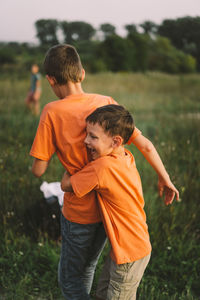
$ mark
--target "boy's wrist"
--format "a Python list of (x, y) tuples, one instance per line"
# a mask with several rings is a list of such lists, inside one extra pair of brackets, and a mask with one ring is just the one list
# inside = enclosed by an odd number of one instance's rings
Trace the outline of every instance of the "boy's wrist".
[(168, 173), (166, 172), (167, 173), (160, 175), (162, 174), (158, 174), (158, 176), (159, 180), (166, 181), (170, 181), (170, 177)]
[(66, 171), (65, 172), (62, 179), (61, 184), (61, 188), (64, 192), (68, 192), (72, 190), (71, 182), (70, 179), (71, 175)]

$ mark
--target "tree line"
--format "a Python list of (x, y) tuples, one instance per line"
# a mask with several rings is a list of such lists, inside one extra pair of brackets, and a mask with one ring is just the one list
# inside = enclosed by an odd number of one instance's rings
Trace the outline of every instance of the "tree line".
[(32, 46), (25, 44), (19, 46), (17, 43), (8, 52), (8, 45), (2, 44), (0, 50), (0, 64), (5, 63), (7, 55), (7, 64), (10, 56), (11, 63), (15, 60), (15, 56), (10, 55), (14, 50), (20, 52), (20, 49), (34, 55), (43, 54), (49, 47), (59, 43), (68, 43), (74, 45), (77, 49), (81, 57), (84, 66), (89, 72), (110, 71), (116, 72), (123, 71), (137, 71), (156, 70), (171, 73), (188, 73), (200, 70), (200, 17), (188, 17), (173, 19), (166, 19), (159, 25), (150, 21), (146, 21), (139, 25), (133, 24), (124, 25), (127, 34), (123, 37), (117, 34), (115, 26), (109, 23), (101, 24), (97, 30), (91, 24), (81, 21), (70, 22), (64, 21), (59, 21), (55, 19), (40, 19), (35, 22), (36, 35), (39, 42), (39, 46)]

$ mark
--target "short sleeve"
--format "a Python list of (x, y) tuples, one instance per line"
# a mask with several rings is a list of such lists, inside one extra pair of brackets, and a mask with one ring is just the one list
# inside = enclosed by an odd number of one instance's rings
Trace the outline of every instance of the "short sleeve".
[(77, 197), (82, 197), (87, 194), (93, 190), (98, 189), (99, 185), (98, 177), (92, 163), (87, 164), (84, 168), (73, 175), (71, 176), (70, 181), (74, 192)]
[(39, 73), (37, 74), (36, 75), (36, 79), (39, 80), (41, 79), (41, 74)]
[(112, 97), (108, 97), (110, 98), (109, 104), (112, 104), (119, 105)]
[(36, 135), (34, 140), (30, 151), (30, 155), (36, 158), (46, 161), (50, 160), (51, 156), (53, 155), (56, 150), (56, 145), (55, 147), (53, 128), (46, 122), (44, 121), (47, 119), (47, 115), (45, 111), (43, 111), (40, 120), (36, 134)]
[(142, 134), (140, 130), (136, 127), (135, 128), (132, 135), (129, 140), (127, 144), (130, 145), (132, 142), (133, 144), (134, 139), (140, 135)]

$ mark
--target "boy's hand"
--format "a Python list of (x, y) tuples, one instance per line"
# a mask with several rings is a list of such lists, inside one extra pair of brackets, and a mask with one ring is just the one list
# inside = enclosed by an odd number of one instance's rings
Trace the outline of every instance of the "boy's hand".
[(63, 175), (61, 183), (61, 189), (65, 192), (73, 192), (73, 191), (70, 180), (71, 175), (66, 171), (65, 172)]
[(178, 202), (179, 198), (179, 193), (178, 191), (172, 183), (170, 179), (169, 178), (166, 182), (163, 178), (159, 177), (158, 184), (158, 190), (160, 197), (162, 197), (164, 193), (164, 201), (166, 205), (168, 205), (172, 203), (174, 199), (175, 195)]

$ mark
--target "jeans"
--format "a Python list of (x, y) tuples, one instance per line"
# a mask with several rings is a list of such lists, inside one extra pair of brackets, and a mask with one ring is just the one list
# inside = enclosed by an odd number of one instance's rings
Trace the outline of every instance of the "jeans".
[(91, 289), (95, 270), (98, 260), (106, 242), (106, 234), (102, 223), (88, 224), (81, 224), (75, 223), (68, 221), (61, 213), (61, 230), (62, 240), (61, 253), (60, 260), (58, 268), (58, 278), (59, 282), (64, 298), (70, 300), (90, 300), (89, 294)]

